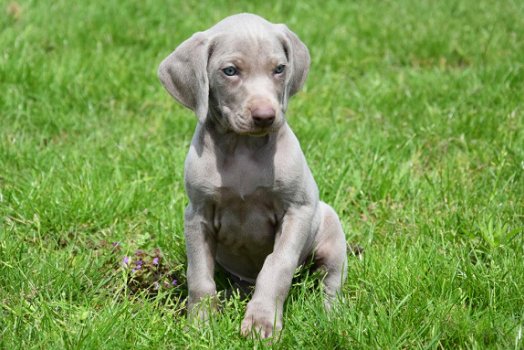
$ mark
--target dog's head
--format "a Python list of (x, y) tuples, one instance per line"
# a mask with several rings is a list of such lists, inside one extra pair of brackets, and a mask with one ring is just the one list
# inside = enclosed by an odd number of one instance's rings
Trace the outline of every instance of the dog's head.
[(206, 31), (197, 33), (183, 43), (161, 63), (158, 72), (161, 81), (169, 93), (182, 104), (194, 111), (201, 123), (207, 118), (212, 118), (224, 128), (239, 134), (256, 135), (263, 135), (276, 130), (285, 123), (284, 115), (289, 97), (299, 91), (307, 77), (310, 61), (308, 50), (295, 34), (282, 24), (273, 24), (258, 16), (250, 14), (240, 14), (226, 18)]

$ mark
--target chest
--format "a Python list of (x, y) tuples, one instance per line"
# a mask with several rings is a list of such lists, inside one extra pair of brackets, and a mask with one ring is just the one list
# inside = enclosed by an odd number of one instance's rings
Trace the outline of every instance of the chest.
[(269, 190), (261, 188), (243, 198), (223, 187), (216, 199), (212, 213), (213, 229), (217, 242), (218, 259), (226, 265), (229, 258), (240, 259), (251, 259), (248, 265), (261, 267), (264, 259), (272, 250), (279, 231), (284, 213), (282, 206), (277, 197), (272, 196)]
[(262, 154), (239, 153), (233, 157), (229, 157), (219, 161), (217, 165), (217, 172), (219, 175), (219, 189), (225, 189), (223, 197), (230, 198), (236, 195), (242, 198), (249, 196), (257, 199), (265, 196), (271, 193), (274, 186), (275, 179), (274, 174), (274, 166), (270, 160)]

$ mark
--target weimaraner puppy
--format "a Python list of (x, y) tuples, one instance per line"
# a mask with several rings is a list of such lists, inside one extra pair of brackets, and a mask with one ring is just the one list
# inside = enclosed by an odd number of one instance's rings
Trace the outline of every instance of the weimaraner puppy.
[(158, 74), (167, 91), (178, 101), (195, 112), (198, 122), (185, 163), (185, 187), (190, 200), (185, 212), (185, 236), (188, 261), (187, 276), (189, 293), (188, 308), (190, 317), (207, 318), (207, 312), (199, 301), (216, 296), (214, 276), (215, 262), (238, 280), (254, 284), (255, 288), (241, 325), (241, 333), (246, 336), (254, 332), (266, 338), (281, 330), (283, 308), (296, 268), (310, 257), (325, 270), (324, 287), (326, 308), (330, 306), (345, 279), (347, 263), (345, 236), (335, 210), (319, 200), (318, 190), (297, 139), (286, 122), (285, 114), (289, 98), (300, 90), (308, 73), (310, 61), (308, 49), (285, 25), (271, 23), (254, 14), (239, 14), (226, 18), (206, 31), (196, 33), (180, 45), (160, 65)]

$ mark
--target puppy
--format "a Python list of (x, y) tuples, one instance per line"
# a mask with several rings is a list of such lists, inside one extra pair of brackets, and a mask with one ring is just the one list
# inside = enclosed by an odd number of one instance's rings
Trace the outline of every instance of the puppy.
[(185, 163), (185, 185), (189, 200), (185, 213), (185, 236), (188, 261), (187, 274), (189, 293), (188, 309), (190, 316), (204, 319), (208, 316), (199, 301), (216, 295), (214, 272), (216, 262), (239, 280), (254, 284), (254, 293), (248, 305), (241, 327), (241, 334), (248, 335), (253, 331), (266, 338), (281, 330), (283, 306), (296, 268), (311, 256), (326, 273), (323, 283), (326, 307), (329, 308), (345, 279), (347, 262), (345, 236), (335, 210), (319, 200), (318, 190), (297, 139), (284, 118), (289, 98), (300, 90), (308, 73), (310, 61), (308, 50), (298, 37), (284, 25), (271, 23), (254, 14), (240, 14), (228, 17), (206, 31), (196, 33), (177, 47), (160, 65), (158, 74), (165, 88), (177, 101), (195, 112), (198, 122)]

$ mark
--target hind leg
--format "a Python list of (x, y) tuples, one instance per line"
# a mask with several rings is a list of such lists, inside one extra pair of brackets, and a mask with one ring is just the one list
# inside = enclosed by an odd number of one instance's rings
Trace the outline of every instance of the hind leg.
[(339, 218), (333, 209), (328, 205), (323, 202), (320, 203), (322, 215), (321, 223), (315, 240), (314, 257), (316, 266), (326, 273), (325, 277), (323, 281), (324, 287), (324, 306), (329, 310), (333, 302), (340, 290), (346, 278), (347, 272), (347, 249), (345, 236)]

